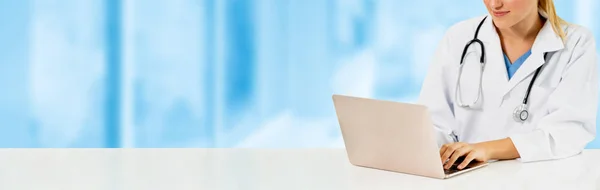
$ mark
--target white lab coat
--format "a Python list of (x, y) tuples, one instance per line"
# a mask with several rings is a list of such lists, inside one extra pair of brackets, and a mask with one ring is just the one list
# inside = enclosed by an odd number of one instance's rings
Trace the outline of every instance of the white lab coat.
[[(563, 26), (568, 35), (565, 43), (555, 34), (550, 23), (546, 22), (536, 38), (531, 50), (530, 56), (509, 81), (500, 42), (490, 15), (480, 29), (478, 38), (485, 44), (486, 63), (482, 78), (482, 94), (475, 109), (459, 107), (455, 102), (455, 93), (460, 57), (464, 47), (474, 36), (475, 31), (483, 16), (456, 23), (446, 33), (436, 51), (424, 82), (418, 102), (428, 107), (438, 134), (438, 145), (453, 142), (452, 133), (456, 134), (460, 142), (474, 143), (510, 137), (524, 162), (564, 158), (580, 153), (588, 143), (596, 137), (596, 119), (598, 100), (598, 86), (597, 57), (595, 43), (591, 32), (583, 27), (571, 24)], [(461, 80), (461, 93), (465, 103), (471, 103), (477, 94), (479, 79), (479, 58), (481, 50), (478, 44), (472, 44), (468, 50)], [(521, 104), (527, 88), (537, 67), (544, 65), (532, 88), (529, 100), (529, 119), (524, 122), (516, 122), (513, 117), (513, 112), (517, 106)], [(548, 51), (548, 60), (545, 64), (544, 55)]]

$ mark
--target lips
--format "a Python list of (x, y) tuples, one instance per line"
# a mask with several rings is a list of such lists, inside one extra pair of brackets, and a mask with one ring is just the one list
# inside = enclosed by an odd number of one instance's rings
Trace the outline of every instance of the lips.
[(510, 12), (511, 11), (493, 11), (493, 15), (497, 17), (501, 17), (504, 16)]

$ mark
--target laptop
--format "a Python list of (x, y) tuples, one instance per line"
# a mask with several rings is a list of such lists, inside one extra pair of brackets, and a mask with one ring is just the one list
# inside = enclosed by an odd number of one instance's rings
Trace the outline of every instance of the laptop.
[(333, 100), (348, 158), (351, 164), (358, 166), (440, 179), (444, 179), (459, 175), (488, 165), (488, 162), (472, 162), (465, 168), (461, 170), (457, 169), (458, 162), (448, 170), (444, 170), (440, 156), (433, 126), (430, 115), (426, 107), (422, 105), (370, 99), (340, 95), (333, 95)]

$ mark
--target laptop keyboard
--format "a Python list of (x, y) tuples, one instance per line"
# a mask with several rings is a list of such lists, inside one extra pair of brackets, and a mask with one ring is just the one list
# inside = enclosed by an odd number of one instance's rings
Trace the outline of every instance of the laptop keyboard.
[[(461, 171), (461, 170), (460, 170), (455, 166), (457, 165), (453, 166), (449, 169), (444, 169), (444, 173), (446, 174), (450, 174)], [(464, 169), (468, 169), (468, 167), (467, 167), (463, 169), (464, 171)]]
[(459, 158), (453, 165), (453, 166), (448, 169), (444, 169), (444, 173), (446, 174), (450, 174), (461, 171), (467, 169), (468, 169), (473, 166), (470, 164), (468, 165), (464, 168), (462, 170), (457, 168), (459, 164), (460, 165), (463, 162), (464, 158)]

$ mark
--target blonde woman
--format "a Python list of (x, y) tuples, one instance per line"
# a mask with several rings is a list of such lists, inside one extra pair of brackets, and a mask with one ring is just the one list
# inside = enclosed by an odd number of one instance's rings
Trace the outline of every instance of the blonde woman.
[(483, 0), (489, 14), (457, 23), (448, 30), (435, 53), (433, 60), (423, 85), (419, 102), (429, 108), (437, 133), (440, 156), (446, 170), (453, 166), (462, 169), (472, 161), (516, 159), (526, 162), (566, 158), (580, 153), (588, 143), (596, 137), (596, 117), (598, 101), (598, 83), (596, 47), (592, 33), (583, 27), (565, 22), (557, 14), (552, 0)]

